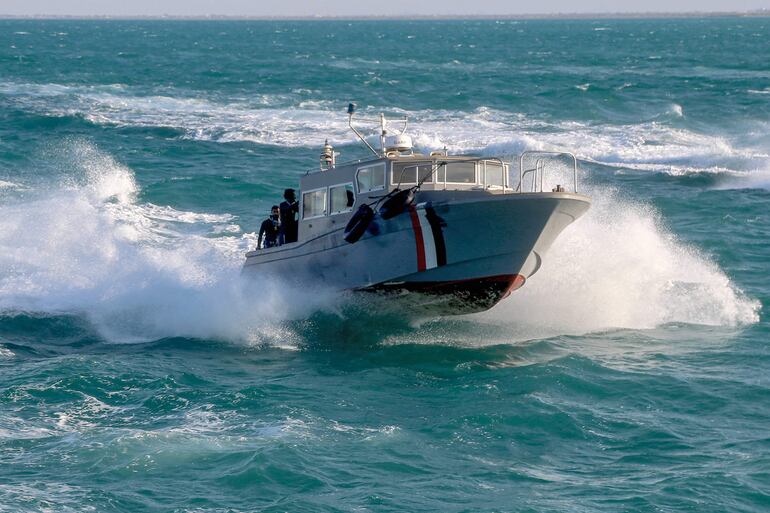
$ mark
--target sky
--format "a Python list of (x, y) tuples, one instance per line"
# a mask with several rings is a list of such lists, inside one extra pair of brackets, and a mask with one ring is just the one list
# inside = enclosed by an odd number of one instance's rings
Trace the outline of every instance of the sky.
[(713, 11), (745, 11), (770, 7), (770, 0), (579, 0), (539, 0), (535, 1), (477, 0), (295, 0), (53, 0), (0, 0), (0, 14), (15, 15), (115, 15), (119, 16), (136, 15), (156, 16), (166, 14), (170, 15), (295, 16), (432, 15), (549, 14), (556, 13), (658, 12)]

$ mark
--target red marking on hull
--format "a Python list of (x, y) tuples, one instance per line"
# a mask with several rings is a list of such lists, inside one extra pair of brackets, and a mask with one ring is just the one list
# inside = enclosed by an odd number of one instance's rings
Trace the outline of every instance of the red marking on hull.
[(505, 299), (514, 291), (522, 287), (527, 279), (522, 275), (516, 274), (512, 275), (513, 279), (501, 299)]
[(411, 222), (415, 235), (417, 258), (417, 262), (418, 272), (426, 270), (426, 261), (423, 234), (418, 215), (414, 206), (410, 206), (409, 210)]

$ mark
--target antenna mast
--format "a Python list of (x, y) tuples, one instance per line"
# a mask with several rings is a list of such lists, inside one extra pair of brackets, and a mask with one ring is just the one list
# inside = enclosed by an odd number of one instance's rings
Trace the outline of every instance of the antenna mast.
[[(407, 118), (401, 118), (393, 120), (388, 120), (382, 112), (377, 119), (358, 118), (368, 122), (375, 123), (379, 123), (380, 127), (380, 153), (376, 150), (367, 142), (363, 136), (352, 124), (352, 118), (356, 108), (355, 103), (349, 103), (348, 109), (349, 121), (349, 126), (351, 129), (375, 156), (380, 157), (384, 156), (387, 152), (389, 143), (388, 140), (388, 122), (404, 123), (400, 131), (396, 136), (396, 138), (403, 136), (407, 126)], [(410, 138), (408, 142), (409, 150), (412, 145)], [(401, 142), (396, 144), (397, 147), (405, 143)]]
[[(347, 110), (349, 117), (349, 126), (351, 129), (359, 138), (372, 152), (375, 156), (379, 157), (381, 156), (365, 139), (362, 135), (352, 124), (352, 118), (356, 107), (355, 103), (349, 103), (348, 110)], [(383, 120), (383, 134), (382, 139), (384, 142), (384, 117)]]

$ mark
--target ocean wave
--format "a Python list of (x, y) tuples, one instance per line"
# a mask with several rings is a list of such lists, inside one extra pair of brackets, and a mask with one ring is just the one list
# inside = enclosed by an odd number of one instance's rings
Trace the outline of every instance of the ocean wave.
[(0, 180), (0, 189), (16, 189), (23, 188), (23, 186), (17, 183), (8, 181)]
[[(329, 109), (324, 107), (325, 101), (303, 100), (300, 104), (306, 108), (288, 105), (284, 97), (256, 94), (247, 101), (218, 102), (205, 98), (151, 94), (142, 94), (128, 90), (121, 84), (98, 86), (71, 86), (59, 84), (0, 83), (0, 94), (4, 94), (24, 108), (44, 115), (60, 117), (70, 116), (79, 117), (93, 124), (124, 127), (163, 128), (181, 131), (184, 138), (225, 142), (243, 141), (284, 146), (315, 144), (323, 137), (333, 136), (334, 132), (351, 142), (355, 137), (329, 122)], [(304, 140), (310, 130), (318, 134), (313, 141)], [(322, 135), (331, 130), (331, 135)]]
[[(239, 276), (244, 253), (255, 245), (254, 233), (242, 233), (233, 215), (189, 212), (137, 201), (139, 190), (131, 170), (87, 142), (70, 142), (71, 149), (57, 157), (77, 169), (71, 176), (37, 196), (0, 205), (0, 310), (83, 314), (107, 340), (142, 341), (174, 336), (223, 339), (296, 347), (304, 342), (305, 326), (286, 322), (305, 319), (316, 311), (329, 311), (335, 325), (344, 318), (334, 310), (343, 298), (328, 291), (310, 290), (299, 291), (262, 275), (259, 286)], [(758, 304), (738, 290), (717, 265), (667, 231), (656, 211), (607, 189), (596, 187), (587, 192), (595, 199), (592, 210), (557, 240), (539, 273), (530, 279), (527, 285), (489, 313), (472, 316), (473, 322), (509, 326), (509, 336), (523, 338), (544, 334), (576, 333), (608, 328), (649, 328), (672, 322), (734, 326), (757, 321)]]
[(531, 338), (561, 334), (577, 334), (613, 328), (648, 329), (670, 323), (682, 323), (715, 326), (742, 326), (758, 322), (761, 303), (742, 292), (717, 265), (697, 249), (679, 240), (665, 225), (659, 214), (648, 205), (628, 198), (610, 189), (588, 186), (585, 192), (593, 198), (592, 208), (561, 235), (550, 250), (539, 272), (528, 280), (527, 284), (489, 312), (477, 315), (479, 319), (508, 326), (513, 337)]
[(0, 204), (0, 311), (66, 313), (84, 315), (106, 339), (125, 342), (153, 340), (171, 336), (282, 343), (288, 336), (279, 323), (293, 316), (302, 316), (305, 308), (316, 309), (327, 300), (320, 291), (296, 291), (263, 275), (258, 286), (239, 276), (244, 253), (256, 245), (255, 233), (222, 233), (221, 224), (235, 219), (229, 214), (214, 215), (183, 211), (137, 202), (138, 188), (131, 170), (89, 143), (74, 142), (71, 149), (58, 157), (76, 167), (71, 176), (32, 197)]
[(762, 189), (770, 191), (770, 168), (748, 173), (732, 173), (716, 184), (714, 188), (723, 190), (738, 189)]
[[(620, 167), (632, 167), (675, 174), (685, 174), (697, 169), (747, 171), (766, 167), (769, 160), (760, 133), (753, 139), (741, 140), (725, 135), (704, 133), (672, 125), (667, 119), (676, 120), (684, 117), (683, 106), (673, 103), (650, 121), (622, 124), (603, 124), (567, 120), (551, 121), (485, 107), (469, 111), (389, 109), (413, 120), (410, 132), (419, 147), (428, 150), (447, 148), (454, 152), (517, 152), (528, 149), (573, 151), (582, 159)], [(54, 84), (32, 84), (0, 83), (0, 94), (6, 94), (24, 108), (52, 116), (76, 116), (98, 125), (176, 129), (182, 138), (221, 142), (247, 142), (285, 147), (319, 147), (327, 137), (337, 147), (356, 142), (356, 137), (348, 128), (346, 118), (335, 102), (302, 97), (259, 95), (249, 100), (218, 101), (209, 98), (191, 97), (169, 91), (167, 95), (145, 95), (119, 84), (89, 87)], [(373, 115), (379, 110), (373, 106), (362, 110), (362, 115)], [(376, 141), (375, 129), (366, 132)]]

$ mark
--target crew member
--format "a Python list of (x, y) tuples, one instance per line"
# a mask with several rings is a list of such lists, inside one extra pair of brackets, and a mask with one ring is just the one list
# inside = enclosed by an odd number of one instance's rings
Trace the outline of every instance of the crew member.
[(279, 235), (281, 231), (281, 223), (279, 211), (279, 207), (275, 205), (271, 207), (271, 213), (269, 218), (264, 221), (261, 225), (258, 238), (258, 243), (257, 248), (271, 248), (279, 245)]
[(298, 216), (299, 208), (294, 189), (289, 188), (284, 191), (284, 197), (285, 201), (280, 204), (281, 236), (280, 234), (281, 243), (290, 243), (298, 241)]

